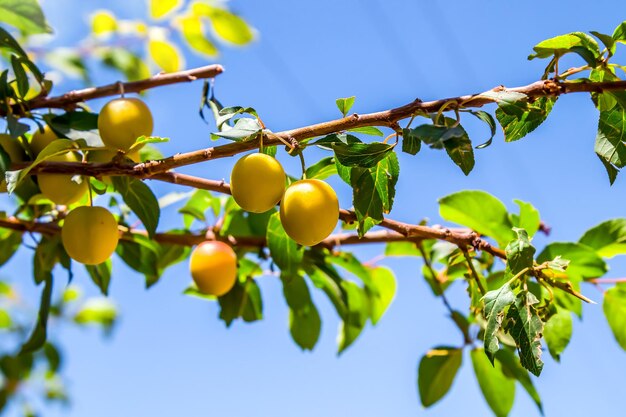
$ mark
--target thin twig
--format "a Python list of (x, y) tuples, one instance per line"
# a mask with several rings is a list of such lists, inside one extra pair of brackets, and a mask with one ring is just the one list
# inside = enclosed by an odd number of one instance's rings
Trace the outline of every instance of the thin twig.
[(478, 288), (480, 292), (483, 296), (486, 294), (486, 290), (483, 285), (477, 272), (473, 264), (473, 261), (466, 248), (461, 248), (468, 265), (468, 267), (474, 280), (475, 280)]
[[(74, 90), (60, 96), (50, 97), (41, 96), (27, 102), (28, 108), (32, 110), (42, 108), (73, 108), (79, 103), (90, 100), (110, 96), (115, 96), (121, 93), (134, 93), (161, 86), (194, 81), (198, 79), (203, 79), (212, 78), (222, 73), (224, 70), (221, 65), (210, 65), (201, 67), (177, 72), (167, 73), (160, 73), (150, 78), (131, 82), (122, 83), (118, 82), (103, 86), (86, 88), (81, 90)], [(5, 116), (7, 113), (0, 109), (0, 116)], [(14, 112), (18, 109), (13, 108)]]

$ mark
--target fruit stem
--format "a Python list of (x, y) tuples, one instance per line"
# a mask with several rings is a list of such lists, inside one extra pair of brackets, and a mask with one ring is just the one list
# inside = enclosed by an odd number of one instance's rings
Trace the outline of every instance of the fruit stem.
[(263, 140), (263, 133), (261, 130), (259, 137), (259, 152), (262, 153), (263, 153), (264, 149)]
[(117, 82), (117, 83), (119, 91), (121, 98), (124, 98), (125, 94), (124, 88), (124, 84), (120, 81)]
[(302, 171), (302, 179), (306, 179), (306, 166), (302, 150), (299, 151), (298, 155), (300, 159)]
[(87, 180), (88, 184), (89, 199), (89, 203), (93, 208), (93, 202), (92, 189), (92, 185), (90, 180)]

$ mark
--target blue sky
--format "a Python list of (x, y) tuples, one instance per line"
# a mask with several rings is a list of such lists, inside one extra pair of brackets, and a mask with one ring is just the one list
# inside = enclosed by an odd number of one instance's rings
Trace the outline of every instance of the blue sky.
[[(50, 407), (44, 415), (91, 416), (131, 415), (332, 416), (411, 416), (490, 415), (471, 370), (468, 355), (449, 395), (434, 407), (423, 411), (417, 396), (416, 371), (419, 358), (434, 345), (462, 343), (439, 300), (433, 298), (420, 275), (420, 264), (412, 258), (382, 261), (396, 272), (399, 291), (391, 308), (375, 329), (369, 326), (350, 349), (337, 358), (335, 340), (338, 321), (330, 303), (316, 292), (315, 299), (323, 318), (322, 336), (314, 351), (303, 353), (290, 339), (287, 324), (288, 313), (277, 278), (259, 277), (264, 303), (264, 321), (250, 325), (237, 322), (228, 330), (217, 318), (217, 305), (180, 295), (190, 280), (184, 263), (167, 271), (158, 285), (145, 292), (142, 279), (115, 259), (111, 295), (122, 311), (122, 320), (111, 338), (103, 338), (95, 331), (59, 327), (51, 337), (61, 342), (65, 353), (65, 373), (72, 399), (71, 408)], [(255, 106), (268, 128), (277, 131), (338, 117), (335, 98), (356, 95), (355, 112), (372, 112), (404, 104), (418, 97), (424, 100), (487, 90), (497, 85), (518, 86), (537, 80), (546, 63), (525, 60), (533, 45), (546, 38), (575, 30), (610, 32), (626, 17), (612, 11), (624, 8), (620, 1), (602, 1), (605, 12), (595, 10), (588, 2), (572, 1), (564, 9), (530, 7), (526, 2), (496, 2), (368, 0), (291, 2), (231, 2), (260, 32), (259, 40), (249, 48), (225, 48), (219, 61), (227, 71), (216, 80), (217, 96), (226, 105)], [(588, 228), (606, 219), (626, 216), (624, 177), (610, 188), (604, 169), (592, 151), (598, 115), (587, 95), (573, 95), (560, 98), (547, 122), (521, 142), (505, 144), (500, 132), (491, 147), (476, 152), (476, 169), (466, 178), (444, 153), (426, 149), (416, 156), (400, 155), (401, 172), (392, 218), (415, 223), (426, 217), (438, 223), (437, 198), (467, 188), (487, 190), (511, 206), (514, 197), (534, 203), (553, 230), (550, 240), (575, 240)], [(548, 416), (618, 415), (625, 381), (626, 354), (616, 345), (598, 306), (587, 306), (583, 322), (575, 322), (575, 334), (559, 365), (547, 357), (542, 377), (536, 380)], [(156, 119), (155, 134), (172, 138), (160, 148), (167, 154), (209, 146), (209, 129), (197, 116), (200, 83), (156, 89), (146, 98)], [(52, 26), (58, 30), (56, 44), (70, 44), (86, 35), (88, 11), (101, 7), (111, 8), (124, 19), (145, 16), (145, 2), (48, 0), (43, 3)], [(30, 252), (22, 251), (1, 272), (35, 298), (29, 279)], [(184, 172), (215, 179), (228, 178), (233, 159), (224, 159), (191, 167)], [(520, 386), (511, 417), (539, 414)], [(468, 119), (464, 123), (476, 145), (488, 137), (486, 127)], [(349, 188), (333, 180), (343, 207), (351, 206)], [(383, 249), (375, 246), (353, 250), (364, 261)], [(291, 174), (298, 174), (297, 162), (283, 153), (278, 156)], [(163, 226), (179, 225), (174, 208), (164, 212)], [(624, 276), (626, 268), (619, 260), (613, 262), (610, 276)], [(75, 279), (95, 295), (88, 277), (79, 272)], [(95, 83), (115, 82), (112, 74), (100, 71)], [(150, 183), (159, 196), (173, 190), (172, 186)], [(451, 297), (458, 306), (466, 305), (461, 287)], [(189, 67), (208, 63), (194, 55), (186, 56)], [(602, 294), (592, 287), (583, 290), (598, 301)], [(540, 247), (548, 240), (538, 236), (535, 243)]]

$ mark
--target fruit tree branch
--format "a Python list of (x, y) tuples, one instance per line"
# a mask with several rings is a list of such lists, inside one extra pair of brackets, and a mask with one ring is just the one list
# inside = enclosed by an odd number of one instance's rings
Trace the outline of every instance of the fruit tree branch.
[[(252, 247), (266, 247), (266, 237), (246, 236), (242, 237), (232, 236), (219, 236), (214, 233), (208, 235), (204, 233), (173, 234), (163, 233), (156, 233), (153, 239), (160, 243), (188, 246), (193, 246), (207, 240), (221, 240), (227, 242), (233, 246)], [(415, 236), (407, 236), (388, 230), (383, 230), (368, 233), (360, 239), (356, 234), (344, 233), (333, 234), (318, 245), (331, 248), (345, 245), (407, 241), (419, 241), (423, 239)], [(0, 219), (0, 228), (9, 229), (24, 232), (38, 233), (48, 235), (55, 235), (61, 233), (61, 227), (51, 222), (31, 222), (12, 217)], [(130, 229), (120, 226), (120, 232), (124, 240), (133, 240), (134, 235), (147, 236), (147, 231), (136, 229)]]
[[(307, 139), (360, 127), (378, 126), (398, 129), (398, 121), (411, 117), (419, 113), (434, 113), (445, 107), (446, 112), (463, 108), (474, 108), (497, 102), (494, 93), (512, 92), (525, 94), (532, 99), (543, 97), (556, 97), (564, 94), (584, 92), (599, 92), (621, 90), (626, 90), (626, 81), (584, 82), (541, 80), (525, 86), (510, 88), (499, 86), (482, 93), (448, 98), (425, 102), (418, 99), (401, 107), (368, 114), (355, 114), (342, 118), (266, 135), (263, 140), (265, 145), (280, 145), (285, 141), (296, 144)], [(72, 174), (92, 175), (94, 169), (101, 175), (127, 175), (145, 178), (176, 168), (201, 162), (231, 156), (257, 148), (260, 141), (256, 138), (251, 140), (227, 144), (174, 155), (164, 159), (122, 166), (110, 164), (98, 164), (97, 170), (93, 164), (42, 162), (30, 172), (36, 174), (41, 172), (62, 173), (71, 168)], [(77, 94), (77, 92), (72, 92), (67, 95)]]
[(213, 78), (223, 72), (223, 67), (220, 65), (209, 65), (207, 66), (177, 72), (167, 73), (159, 73), (149, 78), (136, 81), (123, 83), (119, 82), (103, 86), (86, 88), (84, 89), (71, 91), (63, 95), (51, 97), (43, 96), (37, 97), (27, 103), (29, 109), (48, 108), (73, 108), (79, 103), (90, 100), (105, 97), (118, 95), (122, 92), (127, 93), (135, 93), (156, 87), (204, 79)]
[[(441, 227), (437, 227), (409, 224), (386, 218), (377, 226), (379, 226), (392, 231), (409, 240), (415, 239), (419, 240), (428, 239), (434, 239), (447, 241), (456, 245), (462, 248), (472, 247), (476, 250), (484, 251), (502, 259), (506, 259), (505, 252), (481, 238), (476, 232), (465, 229), (452, 229)], [(172, 183), (190, 186), (199, 189), (204, 189), (226, 194), (230, 194), (230, 185), (224, 181), (207, 180), (202, 178), (194, 177), (189, 175), (168, 172), (154, 175), (150, 178)], [(350, 210), (341, 209), (339, 215), (339, 219), (347, 223), (352, 223), (356, 221), (356, 214)]]

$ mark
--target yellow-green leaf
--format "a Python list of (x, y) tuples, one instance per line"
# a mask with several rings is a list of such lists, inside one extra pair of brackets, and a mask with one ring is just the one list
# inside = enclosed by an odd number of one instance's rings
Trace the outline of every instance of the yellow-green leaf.
[(173, 72), (181, 70), (184, 66), (184, 58), (175, 46), (169, 42), (161, 40), (150, 40), (149, 43), (148, 48), (150, 56), (155, 63), (165, 72)]
[(96, 10), (91, 16), (91, 30), (94, 35), (104, 35), (108, 34), (117, 30), (117, 21), (114, 15), (110, 11), (106, 10)]
[(218, 54), (218, 49), (205, 35), (205, 30), (203, 22), (199, 17), (193, 16), (187, 16), (179, 19), (179, 22), (182, 35), (190, 47), (194, 50), (210, 57), (216, 57)]
[(216, 34), (225, 41), (238, 45), (244, 45), (250, 43), (254, 38), (254, 33), (248, 24), (240, 17), (225, 9), (214, 7), (207, 4), (195, 2), (192, 7), (193, 14), (197, 16), (206, 17), (210, 19)]
[(149, 11), (151, 18), (156, 19), (160, 19), (164, 17), (173, 11), (181, 6), (183, 2), (182, 0), (149, 0), (149, 6), (148, 4)]

